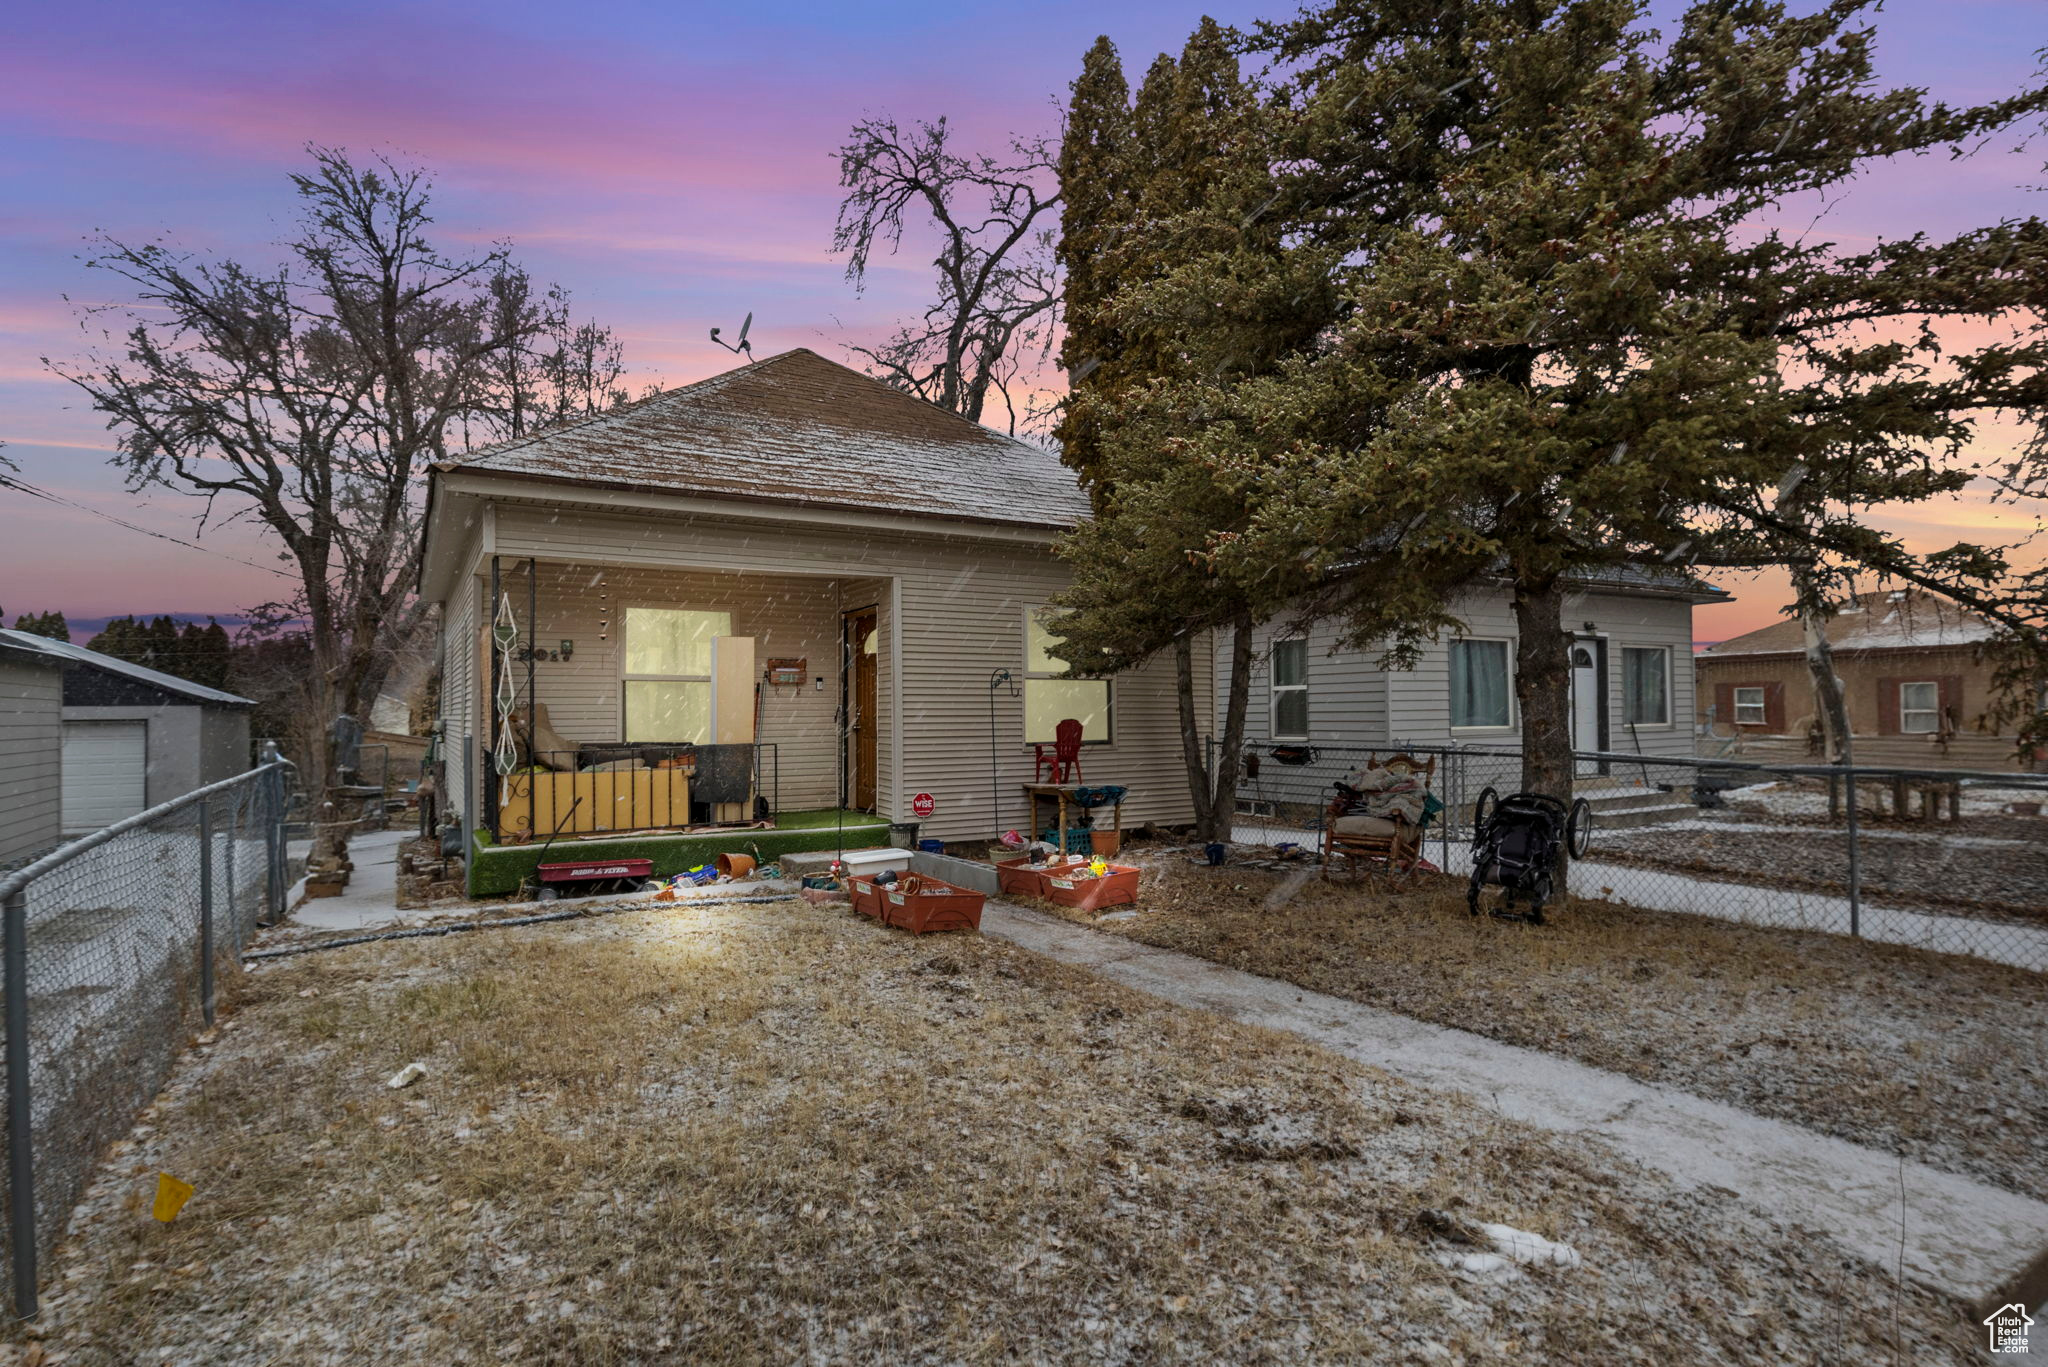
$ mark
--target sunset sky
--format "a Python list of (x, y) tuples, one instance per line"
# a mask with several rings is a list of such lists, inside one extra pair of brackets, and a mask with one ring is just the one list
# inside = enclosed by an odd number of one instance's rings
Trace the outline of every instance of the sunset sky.
[[(953, 118), (968, 145), (994, 145), (1005, 132), (1046, 130), (1086, 47), (1105, 26), (1134, 75), (1162, 48), (1176, 49), (1205, 7), (1172, 3), (638, 4), (593, 0), (579, 4), (42, 4), (15, 8), (0, 58), (0, 433), (28, 481), (143, 526), (191, 539), (198, 504), (165, 492), (130, 495), (106, 463), (110, 435), (40, 358), (73, 359), (89, 344), (77, 307), (107, 299), (107, 281), (79, 260), (94, 230), (268, 261), (294, 210), (287, 181), (307, 141), (394, 153), (434, 168), (440, 236), (449, 243), (509, 238), (536, 276), (568, 286), (578, 311), (616, 326), (636, 382), (688, 383), (731, 363), (705, 336), (752, 311), (757, 355), (801, 345), (840, 357), (845, 339), (871, 340), (924, 299), (928, 257), (914, 251), (882, 262), (858, 297), (827, 252), (838, 193), (833, 149), (860, 114)], [(276, 595), (287, 583), (239, 561), (268, 559), (262, 539), (247, 527), (208, 527), (198, 552), (0, 490), (0, 606), (7, 614), (56, 608), (81, 619), (128, 612), (232, 613)], [(2007, 137), (1965, 163), (1925, 158), (1878, 168), (1835, 199), (1813, 231), (1842, 242), (1956, 229), (2039, 211), (2045, 143), (2018, 150)], [(1878, 18), (1883, 75), (1962, 103), (1997, 97), (2026, 82), (2048, 37), (2043, 0), (1895, 0)], [(2033, 522), (1973, 498), (1900, 516), (1895, 527), (1917, 543), (2024, 534)], [(1743, 601), (1701, 612), (1695, 635), (1715, 640), (1769, 622), (1785, 597), (1778, 583), (1729, 581)], [(1226, 24), (1288, 12), (1268, 2), (1207, 7)], [(1987, 452), (2015, 439), (2006, 429), (1986, 435)]]

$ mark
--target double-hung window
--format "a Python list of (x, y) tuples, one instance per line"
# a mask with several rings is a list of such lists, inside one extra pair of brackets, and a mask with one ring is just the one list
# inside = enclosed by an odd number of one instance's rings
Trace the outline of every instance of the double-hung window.
[(1506, 727), (1512, 724), (1509, 643), (1504, 640), (1453, 640), (1449, 646), (1451, 697), (1450, 706), (1452, 728)]
[(711, 735), (712, 642), (715, 637), (731, 635), (731, 615), (727, 612), (628, 606), (624, 615), (623, 739), (628, 742), (669, 743), (704, 743)]
[(1082, 743), (1107, 743), (1112, 739), (1111, 686), (1108, 680), (1070, 679), (1056, 677), (1067, 670), (1068, 664), (1050, 652), (1061, 638), (1049, 631), (1043, 623), (1044, 608), (1026, 611), (1026, 665), (1023, 692), (1026, 743), (1053, 743), (1058, 722), (1070, 718), (1082, 722)]
[(1735, 724), (1761, 726), (1767, 724), (1766, 691), (1762, 686), (1737, 686), (1732, 691), (1732, 698)]
[(1667, 725), (1670, 721), (1669, 650), (1663, 647), (1638, 648), (1624, 647), (1622, 651), (1624, 708), (1625, 723), (1633, 725)]
[(1271, 734), (1275, 739), (1306, 740), (1309, 736), (1307, 641), (1301, 637), (1276, 641), (1271, 658)]
[(1933, 681), (1903, 682), (1899, 686), (1899, 721), (1901, 734), (1934, 734), (1940, 731), (1939, 684)]

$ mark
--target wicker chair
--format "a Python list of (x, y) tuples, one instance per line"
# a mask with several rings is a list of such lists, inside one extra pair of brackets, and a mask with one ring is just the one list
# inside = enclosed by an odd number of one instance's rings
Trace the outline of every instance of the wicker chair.
[[(1338, 832), (1337, 822), (1344, 817), (1360, 815), (1350, 810), (1354, 800), (1340, 793), (1326, 807), (1322, 824), (1321, 875), (1327, 880), (1333, 867), (1345, 868), (1355, 875), (1373, 866), (1411, 873), (1421, 856), (1426, 818), (1419, 824), (1396, 814), (1384, 822), (1391, 829), (1365, 832)], [(1367, 769), (1402, 768), (1420, 781), (1427, 795), (1437, 762), (1433, 755), (1427, 761), (1402, 752), (1381, 760), (1375, 755), (1368, 758)]]

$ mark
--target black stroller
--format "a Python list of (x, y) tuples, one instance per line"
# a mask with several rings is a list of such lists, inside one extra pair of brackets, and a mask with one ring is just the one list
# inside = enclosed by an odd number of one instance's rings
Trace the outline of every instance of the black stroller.
[[(1560, 799), (1537, 793), (1515, 793), (1503, 799), (1489, 786), (1475, 803), (1472, 869), (1468, 891), (1468, 908), (1473, 915), (1479, 914), (1482, 891), (1488, 883), (1503, 888), (1503, 897), (1492, 913), (1497, 917), (1543, 923), (1543, 906), (1552, 897), (1560, 850), (1568, 849), (1572, 858), (1583, 858), (1590, 841), (1592, 816), (1589, 804), (1580, 798), (1568, 809)], [(1517, 912), (1513, 909), (1518, 896), (1527, 902), (1527, 911)]]

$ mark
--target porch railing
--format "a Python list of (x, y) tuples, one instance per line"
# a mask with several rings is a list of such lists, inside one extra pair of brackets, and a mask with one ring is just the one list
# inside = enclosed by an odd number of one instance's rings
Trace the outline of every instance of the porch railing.
[(781, 812), (779, 747), (776, 743), (688, 744), (595, 743), (570, 751), (541, 751), (505, 775), (486, 769), (485, 820), (495, 842), (544, 841), (553, 837), (752, 824)]

